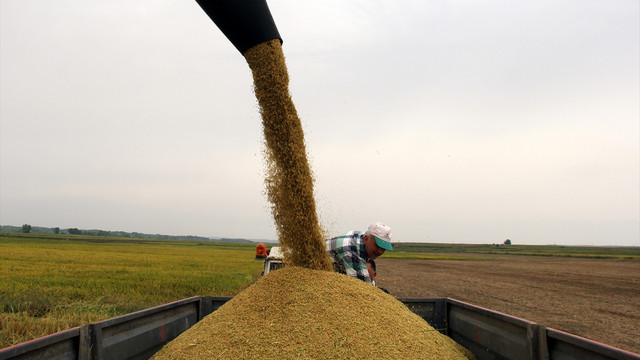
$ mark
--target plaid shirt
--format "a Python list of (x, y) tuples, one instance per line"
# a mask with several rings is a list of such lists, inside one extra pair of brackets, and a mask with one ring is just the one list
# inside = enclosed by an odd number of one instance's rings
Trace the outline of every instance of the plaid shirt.
[(368, 255), (365, 248), (364, 241), (364, 233), (357, 231), (350, 231), (344, 235), (330, 239), (325, 242), (327, 252), (333, 263), (334, 271), (357, 278), (368, 283), (372, 283), (366, 264), (368, 259)]

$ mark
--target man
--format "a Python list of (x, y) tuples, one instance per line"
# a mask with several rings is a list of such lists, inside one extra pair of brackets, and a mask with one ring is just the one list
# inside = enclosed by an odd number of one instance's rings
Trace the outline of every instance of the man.
[(336, 271), (359, 279), (371, 284), (375, 276), (372, 277), (367, 267), (367, 261), (374, 260), (383, 254), (386, 250), (393, 251), (391, 240), (392, 235), (390, 227), (381, 222), (377, 222), (370, 225), (367, 231), (363, 233), (359, 231), (351, 231), (341, 236), (330, 239), (325, 242), (326, 250), (330, 257), (333, 263), (335, 272)]

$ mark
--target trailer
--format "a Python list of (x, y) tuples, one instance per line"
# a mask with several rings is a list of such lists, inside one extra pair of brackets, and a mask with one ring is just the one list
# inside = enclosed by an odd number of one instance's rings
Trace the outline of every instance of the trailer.
[[(408, 308), (435, 328), (472, 352), (478, 360), (500, 359), (519, 360), (640, 360), (640, 355), (512, 316), (449, 298), (399, 298)], [(36, 339), (0, 350), (0, 360), (48, 359), (63, 360), (129, 360), (148, 359), (166, 344), (227, 302), (231, 297), (196, 296), (167, 304), (74, 328)]]

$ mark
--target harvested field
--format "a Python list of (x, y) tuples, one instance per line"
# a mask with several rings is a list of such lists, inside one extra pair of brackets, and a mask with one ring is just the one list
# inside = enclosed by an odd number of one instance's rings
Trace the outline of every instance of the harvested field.
[(454, 254), (458, 257), (463, 256), (469, 260), (413, 260), (382, 258), (377, 259), (377, 285), (387, 289), (395, 297), (449, 297), (536, 322), (545, 326), (568, 332), (629, 351), (640, 354), (640, 262), (635, 261), (576, 259), (552, 257), (502, 255)]

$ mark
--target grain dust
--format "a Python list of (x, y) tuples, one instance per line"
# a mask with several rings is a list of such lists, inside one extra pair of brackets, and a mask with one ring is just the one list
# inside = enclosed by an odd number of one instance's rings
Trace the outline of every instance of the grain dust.
[(367, 283), (341, 274), (298, 267), (288, 266), (268, 274), (176, 338), (154, 356), (154, 360), (199, 359), (364, 359), (474, 359), (472, 354), (449, 338), (435, 330), (426, 322), (393, 297)]

